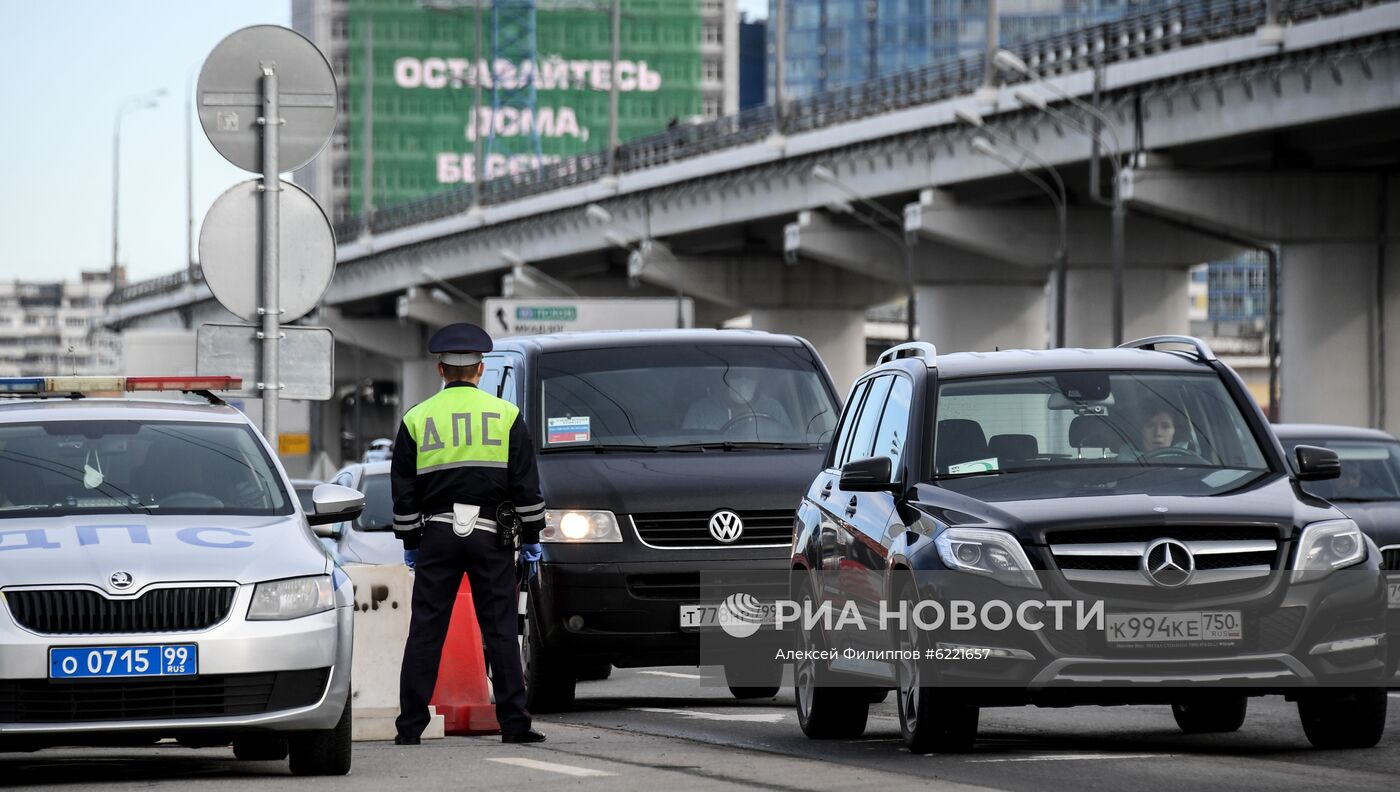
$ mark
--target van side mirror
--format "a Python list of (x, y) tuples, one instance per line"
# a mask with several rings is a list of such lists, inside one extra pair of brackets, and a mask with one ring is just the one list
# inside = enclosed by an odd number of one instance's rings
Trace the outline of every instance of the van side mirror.
[(334, 484), (319, 484), (312, 492), (313, 511), (307, 515), (308, 522), (314, 527), (318, 527), (315, 532), (319, 536), (333, 538), (334, 533), (332, 529), (319, 527), (355, 519), (362, 513), (365, 503), (364, 494), (355, 489)]
[(896, 487), (892, 480), (892, 462), (890, 458), (883, 456), (850, 461), (841, 469), (840, 486), (843, 490), (858, 492), (894, 491)]
[(1299, 445), (1294, 450), (1297, 466), (1297, 478), (1301, 481), (1319, 481), (1336, 479), (1340, 476), (1341, 464), (1337, 454), (1334, 450), (1315, 446)]

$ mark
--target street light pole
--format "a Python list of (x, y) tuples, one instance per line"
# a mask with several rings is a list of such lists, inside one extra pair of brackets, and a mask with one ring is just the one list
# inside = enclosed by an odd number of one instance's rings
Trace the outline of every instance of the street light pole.
[(119, 107), (115, 117), (113, 139), (113, 172), (111, 270), (110, 275), (114, 289), (118, 284), (120, 266), (119, 253), (119, 196), (120, 174), (120, 137), (122, 120), (127, 113), (142, 109), (151, 109), (157, 107), (157, 99), (165, 95), (165, 89), (159, 89), (154, 91), (129, 98)]
[(1102, 145), (1100, 129), (1107, 132), (1111, 140), (1114, 171), (1112, 201), (1112, 323), (1113, 343), (1116, 347), (1123, 342), (1124, 328), (1124, 290), (1126, 209), (1122, 190), (1127, 174), (1127, 166), (1121, 141), (1114, 126), (1105, 113), (1055, 84), (1045, 80), (1019, 57), (1005, 49), (996, 52), (995, 63), (1000, 68), (1020, 74), (1036, 85), (1044, 87), (1094, 119), (1102, 127), (1094, 128), (1058, 111), (1051, 111), (1043, 98), (1024, 90), (1017, 90), (1016, 95), (1019, 100), (1073, 126), (1090, 137), (1098, 145)]
[[(916, 290), (913, 271), (913, 258), (912, 243), (900, 235), (890, 234), (886, 228), (852, 211), (852, 216), (874, 230), (892, 237), (903, 253), (905, 276), (906, 302), (906, 341), (916, 341)], [(897, 229), (903, 227), (903, 219), (887, 208), (863, 195), (842, 181), (828, 168), (822, 165), (815, 165), (810, 172), (811, 176), (817, 180), (833, 186), (849, 198), (868, 208), (876, 214), (893, 223)]]

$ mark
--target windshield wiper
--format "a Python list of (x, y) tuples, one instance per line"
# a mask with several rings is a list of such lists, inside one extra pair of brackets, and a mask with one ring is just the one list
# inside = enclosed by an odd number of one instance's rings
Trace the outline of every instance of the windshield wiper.
[(819, 447), (815, 444), (805, 443), (795, 443), (779, 441), (709, 441), (662, 446), (662, 450), (702, 450), (718, 449), (729, 451), (753, 449), (772, 450), (808, 450)]
[(543, 454), (566, 453), (588, 452), (600, 454), (617, 451), (638, 451), (655, 453), (661, 451), (660, 447), (642, 444), (605, 444), (598, 442), (581, 444), (543, 448), (539, 453)]

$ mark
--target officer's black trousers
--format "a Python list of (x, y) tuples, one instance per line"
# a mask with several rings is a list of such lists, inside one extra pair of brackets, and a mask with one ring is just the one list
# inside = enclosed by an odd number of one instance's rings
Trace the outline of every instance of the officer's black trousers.
[(400, 713), (396, 723), (398, 735), (419, 736), (429, 723), (428, 704), (436, 685), (443, 647), (463, 573), (467, 575), (487, 658), (491, 667), (497, 719), (504, 735), (528, 731), (532, 721), (525, 707), (526, 695), (517, 636), (517, 586), (513, 552), (498, 548), (496, 534), (478, 529), (466, 538), (457, 536), (449, 524), (429, 522), (425, 527), (417, 561), (412, 600), (412, 618), (402, 664), (400, 684)]

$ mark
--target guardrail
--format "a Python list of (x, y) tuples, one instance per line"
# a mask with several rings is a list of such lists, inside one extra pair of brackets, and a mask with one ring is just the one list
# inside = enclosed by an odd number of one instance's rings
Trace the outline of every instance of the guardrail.
[[(984, 57), (979, 54), (849, 85), (790, 101), (781, 116), (769, 105), (707, 122), (680, 126), (621, 144), (617, 150), (616, 173), (635, 171), (760, 141), (775, 133), (790, 135), (972, 93), (982, 81)], [(1267, 21), (1267, 0), (1188, 0), (1008, 48), (1041, 74), (1055, 74), (1118, 62), (1206, 41), (1250, 34)], [(495, 205), (598, 180), (612, 171), (607, 150), (573, 156), (530, 172), (490, 179), (482, 186), (481, 205)], [(382, 232), (459, 214), (471, 208), (473, 187), (466, 185), (412, 201), (376, 209), (368, 223), (363, 215), (352, 216), (335, 227), (336, 239), (353, 239), (367, 230)], [(1278, 21), (1282, 24), (1338, 14), (1399, 0), (1277, 0)], [(189, 282), (185, 272), (120, 288), (109, 297), (108, 303), (128, 301), (177, 288)]]

